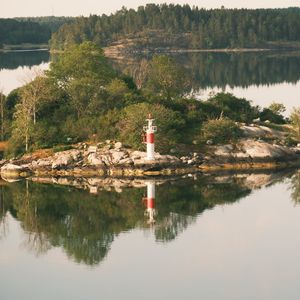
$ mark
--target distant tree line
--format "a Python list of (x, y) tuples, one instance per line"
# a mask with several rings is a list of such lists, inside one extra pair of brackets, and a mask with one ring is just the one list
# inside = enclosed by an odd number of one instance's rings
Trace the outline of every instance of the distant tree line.
[(201, 9), (187, 5), (148, 4), (144, 6), (140, 6), (137, 10), (123, 8), (110, 16), (104, 15), (100, 16), (94, 15), (87, 17), (79, 17), (69, 24), (62, 25), (58, 31), (53, 34), (51, 41), (52, 49), (62, 49), (71, 44), (77, 44), (87, 41), (91, 41), (102, 47), (110, 45), (117, 41), (125, 43), (130, 39), (134, 40), (135, 47), (165, 47), (188, 48), (218, 48), (255, 47), (264, 45), (268, 42), (291, 41), (300, 41), (300, 8), (276, 9), (215, 9), (211, 10)]
[(66, 17), (37, 17), (33, 18), (26, 18), (4, 19), (0, 19), (0, 47), (6, 44), (11, 45), (15, 45), (25, 43), (37, 44), (41, 44), (48, 43), (52, 33), (56, 31), (61, 25), (69, 22), (74, 18)]
[(6, 44), (10, 44), (33, 43), (39, 44), (42, 43), (47, 43), (51, 35), (51, 31), (47, 26), (41, 25), (37, 23), (29, 21), (19, 21), (12, 19), (0, 19), (0, 45)]

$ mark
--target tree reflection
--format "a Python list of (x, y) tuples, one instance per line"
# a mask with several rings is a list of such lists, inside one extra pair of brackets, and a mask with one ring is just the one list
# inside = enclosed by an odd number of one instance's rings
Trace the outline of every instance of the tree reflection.
[[(231, 87), (239, 86), (240, 87), (247, 87), (251, 85), (259, 85), (272, 84), (286, 82), (296, 83), (300, 78), (299, 67), (300, 69), (300, 57), (298, 52), (283, 53), (273, 52), (258, 52), (252, 53), (183, 53), (175, 55), (175, 59), (189, 71), (191, 80), (189, 88), (195, 92), (201, 89), (217, 87), (224, 88), (228, 85)], [(137, 83), (139, 87), (142, 87), (147, 79), (145, 70), (147, 69), (147, 60), (151, 60), (151, 55), (131, 58), (127, 56), (126, 59), (113, 60), (114, 67), (133, 77)]]
[[(169, 242), (173, 240), (189, 226), (195, 222), (199, 214), (218, 205), (222, 205), (232, 203), (248, 195), (252, 191), (240, 177), (229, 176), (218, 180), (214, 177), (202, 177), (196, 180), (188, 179), (168, 182), (157, 186), (155, 192), (151, 191), (151, 197), (155, 197), (155, 222), (148, 223), (148, 217), (144, 217), (145, 207), (142, 199), (147, 186), (139, 188), (124, 188), (122, 192), (101, 190), (97, 195), (90, 195), (87, 191), (69, 187), (29, 182), (18, 182), (2, 188), (5, 198), (9, 199), (9, 203), (4, 210), (8, 211), (20, 221), (22, 227), (27, 234), (24, 244), (27, 248), (39, 255), (45, 252), (52, 247), (61, 247), (69, 257), (79, 263), (95, 265), (101, 262), (107, 255), (115, 238), (123, 232), (137, 227), (152, 228), (157, 242)], [(154, 202), (151, 202), (150, 208), (154, 210)]]
[(47, 51), (29, 51), (25, 52), (6, 52), (0, 53), (0, 69), (16, 69), (21, 66), (27, 66), (29, 67), (41, 64), (41, 63), (50, 61), (49, 60), (49, 52)]
[(300, 205), (300, 171), (297, 171), (291, 178), (291, 183), (290, 188), (292, 192), (291, 193), (291, 197), (294, 203), (298, 205), (299, 203)]

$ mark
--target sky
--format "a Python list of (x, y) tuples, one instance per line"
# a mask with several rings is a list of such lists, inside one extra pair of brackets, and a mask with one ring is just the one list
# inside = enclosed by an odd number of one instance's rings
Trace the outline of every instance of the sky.
[(145, 0), (114, 0), (110, 1), (96, 0), (49, 0), (45, 1), (41, 0), (0, 0), (1, 9), (0, 14), (0, 18), (23, 17), (46, 16), (52, 15), (59, 16), (87, 16), (91, 14), (101, 15), (102, 13), (108, 14), (112, 13), (124, 6), (128, 8), (136, 8), (139, 6), (149, 3), (154, 3), (159, 4), (164, 3), (187, 4), (207, 8), (219, 8), (223, 5), (227, 8), (269, 8), (300, 7), (300, 0), (181, 0), (173, 1), (161, 0), (157, 1)]

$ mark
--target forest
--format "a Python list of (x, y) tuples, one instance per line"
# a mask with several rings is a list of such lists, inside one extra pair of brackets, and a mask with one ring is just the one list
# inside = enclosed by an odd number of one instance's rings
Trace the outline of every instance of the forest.
[(5, 45), (18, 45), (27, 43), (28, 44), (48, 44), (50, 38), (52, 33), (56, 31), (62, 24), (66, 24), (74, 18), (66, 17), (35, 17), (33, 18), (26, 18), (4, 19), (0, 19), (0, 49)]
[(141, 6), (136, 10), (123, 8), (110, 16), (104, 15), (100, 16), (94, 15), (87, 17), (78, 17), (71, 23), (62, 25), (51, 37), (51, 48), (59, 51), (72, 44), (77, 44), (87, 41), (91, 41), (102, 47), (120, 44), (136, 50), (141, 49), (179, 48), (196, 49), (262, 47), (281, 47), (282, 43), (300, 41), (300, 8), (276, 9), (224, 9), (226, 8), (208, 10), (186, 5), (149, 4)]
[(51, 34), (51, 32), (48, 27), (39, 24), (34, 22), (28, 21), (19, 21), (12, 19), (0, 19), (0, 29), (1, 27), (0, 36), (0, 47), (6, 44), (13, 44), (32, 43), (36, 44), (47, 43)]

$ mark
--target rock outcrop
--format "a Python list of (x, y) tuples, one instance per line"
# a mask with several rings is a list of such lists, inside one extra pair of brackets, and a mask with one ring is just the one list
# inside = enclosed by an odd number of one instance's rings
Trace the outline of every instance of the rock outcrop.
[(132, 150), (125, 147), (119, 142), (115, 143), (109, 140), (104, 143), (100, 143), (96, 146), (88, 146), (84, 144), (78, 144), (75, 149), (63, 151), (38, 159), (35, 158), (31, 160), (27, 154), (26, 159), (26, 166), (21, 159), (14, 161), (15, 169), (9, 164), (4, 165), (3, 169), (0, 174), (10, 174), (17, 177), (25, 170), (39, 176), (95, 176), (135, 176), (171, 174), (176, 173), (193, 172), (198, 171), (196, 167), (187, 166), (179, 159), (175, 156), (167, 155), (155, 154), (155, 160), (147, 160), (146, 156), (146, 152)]
[(114, 177), (140, 177), (150, 175), (179, 175), (199, 172), (200, 170), (215, 169), (240, 169), (263, 168), (273, 168), (281, 164), (300, 163), (300, 147), (290, 148), (280, 145), (268, 143), (264, 141), (251, 139), (245, 139), (236, 144), (221, 145), (217, 146), (211, 145), (206, 145), (203, 153), (193, 152), (179, 158), (172, 155), (162, 155), (155, 152), (155, 160), (147, 160), (146, 152), (138, 151), (124, 147), (122, 143), (109, 141), (91, 146), (83, 143), (75, 145), (74, 149), (58, 152), (54, 154), (49, 151), (39, 159), (36, 155), (27, 155), (20, 159), (7, 162), (2, 161), (1, 176), (8, 178), (17, 178), (32, 175), (36, 176), (75, 177), (109, 176)]
[(245, 169), (254, 167), (261, 168), (270, 167), (270, 168), (278, 166), (280, 164), (287, 164), (296, 162), (299, 163), (300, 156), (297, 154), (296, 150), (282, 145), (272, 144), (259, 140), (245, 139), (234, 145), (230, 144), (217, 146), (210, 146), (210, 150), (204, 158), (203, 164), (201, 166), (202, 169), (209, 168), (245, 168)]

